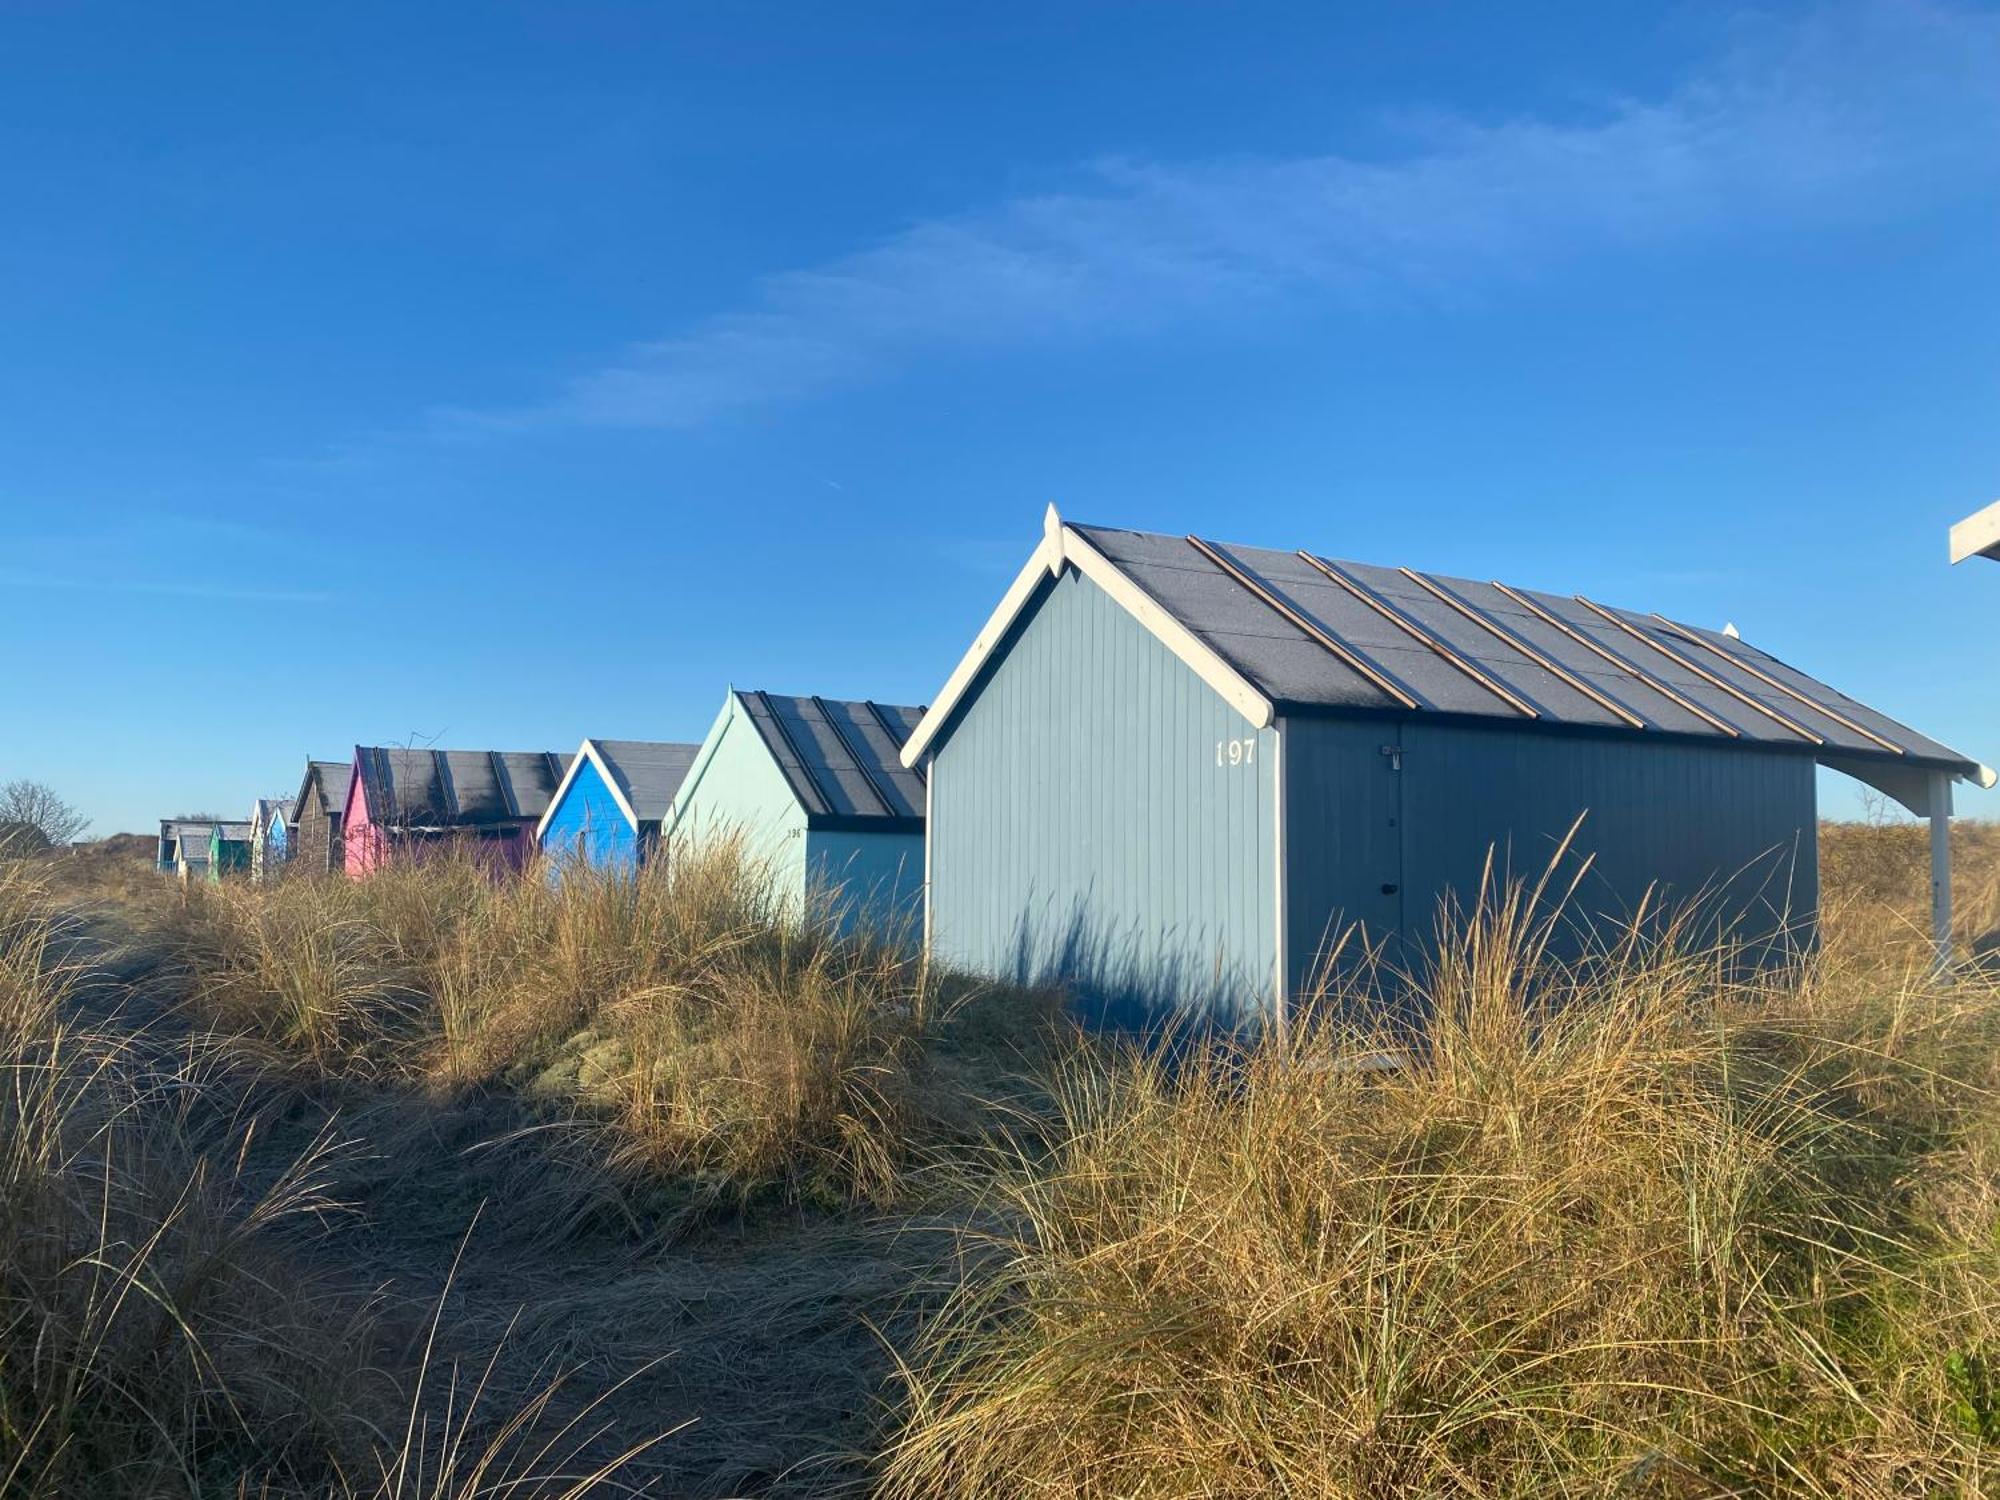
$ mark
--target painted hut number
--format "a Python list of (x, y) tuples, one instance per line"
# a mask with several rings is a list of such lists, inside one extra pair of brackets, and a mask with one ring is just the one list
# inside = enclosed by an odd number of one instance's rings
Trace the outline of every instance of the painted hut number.
[(1216, 766), (1246, 766), (1254, 763), (1255, 739), (1224, 739), (1216, 742)]

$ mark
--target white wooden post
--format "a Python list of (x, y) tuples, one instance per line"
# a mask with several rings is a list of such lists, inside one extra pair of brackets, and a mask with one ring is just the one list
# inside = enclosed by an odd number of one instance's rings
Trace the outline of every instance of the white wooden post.
[(933, 800), (933, 788), (935, 773), (935, 755), (930, 755), (923, 761), (924, 791), (923, 887), (921, 922), (923, 958), (927, 969), (931, 961), (933, 940), (932, 851), (934, 845)]
[(1936, 974), (1943, 975), (1954, 965), (1951, 932), (1952, 907), (1951, 902), (1950, 818), (1952, 807), (1950, 779), (1946, 773), (1932, 772), (1929, 779), (1929, 818), (1931, 865), (1931, 912)]

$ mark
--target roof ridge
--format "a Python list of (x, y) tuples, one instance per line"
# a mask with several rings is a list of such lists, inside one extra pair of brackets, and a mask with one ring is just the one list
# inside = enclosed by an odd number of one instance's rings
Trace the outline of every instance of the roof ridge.
[(1747, 642), (1694, 634), (1669, 618), (1603, 606), (1582, 596), (1530, 595), (1499, 584), (1399, 568), (1162, 532), (1066, 521), (1050, 506), (1037, 545), (898, 752), (904, 767), (918, 769), (1026, 619), (1056, 588), (1089, 582), (1255, 728), (1268, 727), (1281, 712), (1442, 717), (1474, 724), (1729, 742), (1766, 752), (1926, 766), (1987, 784), (1992, 775), (1962, 754)]

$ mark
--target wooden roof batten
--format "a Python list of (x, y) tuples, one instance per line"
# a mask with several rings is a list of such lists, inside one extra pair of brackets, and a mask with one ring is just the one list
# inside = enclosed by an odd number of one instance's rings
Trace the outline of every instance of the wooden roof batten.
[(886, 816), (898, 816), (897, 810), (865, 760), (860, 748), (852, 742), (823, 699), (815, 693), (809, 700), (819, 712), (843, 750), (847, 754)]
[(1313, 641), (1405, 708), (1413, 710), (1422, 707), (1417, 699), (1358, 651), (1333, 636), (1315, 621), (1277, 595), (1266, 582), (1201, 538), (1190, 534), (1185, 539), (1211, 563)]
[[(910, 736), (910, 730), (893, 722), (879, 704), (872, 700), (863, 700), (863, 704), (896, 748), (899, 755)], [(920, 761), (918, 765), (911, 768), (921, 781), (927, 779), (927, 767)], [(920, 720), (927, 709), (927, 705), (921, 705), (916, 709)]]
[(1646, 720), (1570, 671), (1525, 640), (1517, 636), (1430, 577), (1407, 567), (1400, 567), (1399, 572), (1470, 622), (1483, 629), (1539, 667), (1635, 729), (1645, 730), (1650, 727)]
[(755, 696), (798, 766), (803, 782), (820, 804), (819, 813), (832, 816), (834, 807), (824, 788), (805, 759), (798, 744), (778, 713), (767, 692), (757, 689)]
[[(1878, 765), (1885, 758), (1987, 784), (1994, 775), (1964, 756), (1731, 639), (1684, 639), (1686, 630), (1630, 610), (1617, 615), (1565, 592), (1530, 597), (1504, 584), (1427, 577), (1409, 568), (1379, 570), (1316, 557), (1211, 542), (1200, 536), (1070, 524), (1049, 507), (1040, 542), (900, 748), (904, 768), (925, 763), (998, 653), (1052, 585), (1072, 577), (1094, 585), (1254, 726), (1267, 727), (1285, 711), (1433, 712), (1456, 717), (1459, 707), (1504, 723), (1509, 715), (1484, 700), (1490, 684), (1510, 690), (1533, 714), (1510, 702), (1509, 711), (1533, 722), (1682, 737), (1711, 735), (1736, 745), (1808, 750), (1823, 760), (1853, 751)], [(1391, 632), (1352, 611), (1357, 600), (1397, 628)], [(852, 709), (847, 728), (865, 738), (866, 720)], [(1450, 683), (1470, 678), (1482, 691), (1470, 695)], [(1446, 673), (1424, 662), (1445, 657)]]
[(511, 771), (506, 762), (506, 756), (500, 752), (489, 752), (489, 759), (494, 769), (504, 804), (511, 817), (518, 818), (522, 816), (521, 806)]
[(1726, 737), (1740, 738), (1742, 732), (1736, 727), (1695, 703), (1663, 681), (1647, 673), (1635, 664), (1579, 631), (1520, 591), (1493, 579), (1491, 586), (1572, 641), (1708, 724)]
[(1540, 719), (1540, 711), (1431, 634), (1358, 579), (1352, 577), (1334, 563), (1301, 549), (1297, 555), (1328, 578), (1423, 645), (1486, 691), (1499, 698), (1524, 717)]
[(1664, 657), (1815, 746), (1824, 746), (1825, 738), (1819, 735), (1665, 645), (1656, 638), (1638, 629), (1614, 613), (1579, 594), (1576, 601), (1632, 638), (1650, 647)]
[[(399, 816), (395, 801), (393, 770), (386, 749), (377, 746), (365, 752), (368, 758), (364, 767), (362, 796), (366, 807), (369, 784), (371, 779), (384, 804), (379, 814), (371, 807), (366, 808), (370, 817), (379, 823), (394, 824)], [(372, 777), (367, 773), (372, 770)]]
[(1802, 693), (1743, 658), (1654, 611), (1652, 617), (1680, 638), (1701, 647), (1818, 714), (1898, 755), (1908, 754), (1905, 747)]

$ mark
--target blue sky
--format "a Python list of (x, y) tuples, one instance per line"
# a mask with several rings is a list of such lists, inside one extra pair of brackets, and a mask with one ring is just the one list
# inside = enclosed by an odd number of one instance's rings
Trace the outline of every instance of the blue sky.
[[(348, 5), (312, 8), (11, 3), (0, 16), (0, 773), (50, 780), (110, 831), (295, 787), (302, 760), (368, 742), (567, 749), (584, 735), (698, 739), (730, 684), (914, 702), (930, 698), (1038, 535), (1042, 512), (1506, 579), (1741, 628), (1747, 637), (1979, 758), (2000, 763), (2000, 566), (1945, 566), (1947, 524), (2000, 493), (2000, 11), (1975, 6), (1321, 5)], [(2000, 814), (2000, 794), (1964, 794), (1962, 811)]]

